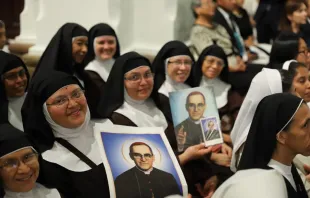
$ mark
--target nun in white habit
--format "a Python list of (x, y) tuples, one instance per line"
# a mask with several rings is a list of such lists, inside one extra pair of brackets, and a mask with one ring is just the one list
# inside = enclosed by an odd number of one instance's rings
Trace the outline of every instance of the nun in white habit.
[(23, 131), (23, 126), (21, 113), (21, 109), (25, 98), (29, 80), (29, 73), (24, 63), (20, 58), (15, 55), (6, 53), (7, 52), (0, 51), (0, 74), (1, 78), (0, 89), (0, 123), (5, 123), (9, 122), (11, 124), (16, 128)]
[(188, 47), (183, 43), (179, 41), (170, 41), (163, 46), (158, 53), (155, 58), (152, 64), (152, 68), (155, 74), (154, 79), (154, 90), (157, 94), (156, 99), (160, 105), (159, 107), (164, 114), (167, 120), (172, 123), (172, 118), (170, 106), (169, 101), (169, 92), (171, 92), (184, 89), (191, 88), (193, 84), (193, 76), (192, 67), (194, 63), (194, 58), (191, 53)]
[(99, 23), (94, 26), (89, 30), (88, 43), (88, 53), (86, 59), (88, 63), (85, 69), (91, 78), (96, 84), (96, 85), (102, 89), (107, 80), (111, 70), (116, 58), (120, 57), (120, 47), (118, 39), (116, 34), (112, 27), (107, 24), (103, 23)]
[(275, 170), (253, 169), (238, 171), (237, 173), (223, 183), (215, 192), (212, 198), (288, 198), (286, 187), (284, 180), (281, 174)]
[(242, 154), (243, 146), (246, 140), (257, 106), (262, 99), (266, 96), (276, 93), (282, 93), (282, 84), (281, 75), (278, 70), (264, 68), (261, 72), (256, 75), (252, 81), (250, 88), (244, 100), (239, 112), (235, 123), (230, 135), (232, 140), (233, 146), (232, 158), (231, 163), (231, 170), (236, 172), (238, 164)]
[(52, 71), (41, 75), (31, 82), (32, 86), (27, 95), (27, 99), (23, 107), (22, 112), (25, 129), (25, 133), (29, 134), (36, 144), (42, 154), (42, 158), (40, 174), (40, 180), (42, 184), (55, 188), (66, 197), (109, 197), (109, 190), (105, 170), (100, 155), (99, 148), (95, 140), (94, 133), (94, 128), (97, 127), (103, 128), (107, 125), (113, 124), (108, 120), (95, 121), (91, 119), (90, 113), (84, 93), (77, 79), (71, 75), (56, 71)]
[[(0, 157), (1, 177), (1, 181), (4, 192), (4, 198), (59, 198), (61, 197), (59, 193), (56, 189), (49, 189), (41, 184), (37, 183), (37, 179), (39, 175), (39, 171), (40, 167), (38, 159), (38, 152), (34, 148), (32, 144), (26, 135), (26, 134), (9, 124), (0, 124)], [(23, 166), (20, 165), (20, 159), (23, 163)]]

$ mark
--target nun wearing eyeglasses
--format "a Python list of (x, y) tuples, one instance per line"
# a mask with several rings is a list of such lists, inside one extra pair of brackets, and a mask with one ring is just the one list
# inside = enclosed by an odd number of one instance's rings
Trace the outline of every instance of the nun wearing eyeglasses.
[(4, 198), (59, 198), (61, 197), (59, 193), (56, 189), (49, 189), (41, 184), (37, 183), (37, 179), (39, 175), (40, 166), (38, 159), (38, 154), (29, 140), (25, 133), (15, 128), (11, 125), (7, 123), (3, 124), (0, 124), (0, 161), (1, 179), (2, 187), (4, 191)]
[(23, 126), (22, 121), (21, 110), (26, 94), (27, 86), (28, 88), (29, 74), (27, 68), (24, 63), (20, 58), (15, 55), (6, 53), (7, 52), (0, 51), (0, 75), (1, 79), (0, 88), (0, 123), (9, 123), (19, 130), (23, 131)]
[(190, 88), (192, 87), (193, 80), (192, 71), (192, 67), (194, 62), (194, 58), (191, 53), (189, 49), (185, 44), (180, 41), (170, 41), (163, 46), (158, 53), (155, 58), (152, 64), (152, 68), (155, 74), (154, 79), (154, 91), (158, 93), (157, 99), (160, 105), (160, 108), (163, 112), (168, 121), (172, 123), (172, 117), (169, 100), (169, 92)]
[(39, 76), (31, 82), (32, 85), (27, 94), (27, 99), (22, 110), (23, 121), (26, 133), (33, 139), (41, 153), (42, 159), (40, 175), (39, 181), (45, 185), (56, 189), (66, 197), (79, 197), (83, 198), (90, 197), (109, 197), (109, 192), (105, 169), (102, 162), (98, 146), (94, 136), (94, 128), (97, 127), (103, 128), (108, 125), (113, 124), (108, 120), (91, 120), (89, 108), (82, 87), (79, 82), (74, 76), (62, 72), (52, 71)]
[[(196, 181), (193, 181), (188, 172), (192, 172), (192, 166), (188, 167), (194, 161), (201, 158), (205, 155), (211, 152), (211, 148), (205, 148), (203, 143), (191, 147), (182, 153), (178, 153), (176, 139), (172, 123), (168, 123), (163, 113), (159, 108), (154, 96), (154, 75), (150, 66), (149, 60), (135, 52), (129, 52), (119, 57), (116, 61), (112, 69), (109, 77), (107, 81), (103, 99), (99, 109), (102, 110), (102, 117), (109, 118), (114, 124), (138, 127), (161, 127), (163, 128), (171, 146), (175, 153), (178, 157), (179, 163), (185, 167), (183, 170), (189, 187), (189, 192), (195, 195), (199, 195), (195, 188)], [(216, 182), (217, 178), (212, 177), (214, 174), (209, 166), (204, 164), (200, 165), (197, 165), (196, 169), (200, 168), (201, 172), (200, 173), (205, 180), (203, 182), (210, 178), (212, 178), (208, 183)], [(213, 190), (212, 186), (209, 190)]]
[(102, 90), (104, 87), (116, 58), (120, 57), (120, 47), (118, 39), (116, 34), (113, 28), (107, 24), (103, 23), (99, 23), (94, 26), (89, 30), (88, 43), (88, 53), (86, 57), (88, 64), (85, 69), (89, 75), (96, 84)]
[(91, 111), (92, 118), (98, 118), (97, 113), (97, 105), (100, 99), (100, 90), (93, 81), (88, 74), (84, 72), (85, 64), (85, 57), (88, 51), (88, 32), (85, 28), (78, 24), (74, 23), (66, 23), (61, 27), (53, 37), (45, 50), (38, 63), (32, 77), (35, 80), (36, 76), (49, 71), (60, 71), (76, 77), (85, 90), (85, 94)]
[[(254, 168), (269, 169), (273, 169), (277, 171), (282, 175), (286, 185), (286, 190), (289, 198), (304, 198), (308, 197), (304, 186), (293, 162), (294, 157), (298, 154), (309, 156), (310, 154), (310, 112), (309, 108), (304, 100), (298, 97), (288, 93), (280, 93), (265, 97), (259, 104), (256, 110), (244, 148), (238, 168), (238, 170), (245, 170)], [(253, 193), (255, 193), (255, 188), (253, 185)]]

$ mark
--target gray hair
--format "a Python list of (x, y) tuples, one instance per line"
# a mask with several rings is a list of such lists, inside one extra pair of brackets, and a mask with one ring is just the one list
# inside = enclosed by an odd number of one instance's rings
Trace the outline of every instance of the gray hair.
[(195, 18), (195, 20), (198, 16), (195, 10), (197, 7), (201, 7), (201, 0), (192, 0), (191, 5), (192, 12)]
[(5, 24), (1, 19), (0, 22), (0, 28), (5, 28)]

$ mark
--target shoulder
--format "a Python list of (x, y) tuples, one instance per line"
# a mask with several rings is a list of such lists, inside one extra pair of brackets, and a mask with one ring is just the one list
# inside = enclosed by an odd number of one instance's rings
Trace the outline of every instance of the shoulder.
[(173, 175), (172, 174), (162, 170), (155, 168), (153, 168), (154, 174), (160, 175), (162, 178), (164, 176), (169, 177), (173, 177)]
[(118, 176), (116, 177), (115, 182), (119, 182), (125, 179), (127, 180), (133, 177), (135, 167), (132, 168), (122, 173)]

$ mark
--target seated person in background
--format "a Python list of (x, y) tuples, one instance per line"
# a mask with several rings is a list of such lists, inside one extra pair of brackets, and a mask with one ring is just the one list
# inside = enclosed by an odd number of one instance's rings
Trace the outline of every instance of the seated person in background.
[(38, 153), (33, 147), (26, 135), (26, 134), (9, 124), (0, 124), (0, 156), (1, 180), (2, 186), (4, 190), (4, 198), (17, 198), (21, 197), (42, 198), (59, 198), (61, 197), (59, 193), (56, 189), (48, 189), (42, 185), (36, 182), (39, 175), (39, 171), (40, 167), (38, 159)]
[(19, 130), (23, 131), (23, 127), (21, 111), (22, 106), (26, 96), (26, 91), (28, 86), (29, 78), (29, 74), (26, 66), (20, 58), (15, 55), (7, 53), (3, 51), (0, 51), (0, 123), (9, 123)]
[[(192, 30), (190, 39), (192, 43), (197, 50), (197, 54), (199, 54), (207, 47), (215, 43), (219, 46), (223, 48), (228, 58), (228, 67), (230, 72), (228, 76), (228, 81), (236, 91), (238, 91), (241, 95), (245, 95), (254, 76), (262, 69), (262, 65), (248, 64), (250, 63), (244, 64), (246, 63), (242, 60), (242, 56), (247, 61), (247, 53), (243, 44), (242, 38), (238, 39), (239, 45), (233, 35), (235, 35), (228, 25), (224, 17), (221, 14), (222, 20), (215, 20), (218, 12), (213, 1), (211, 0), (193, 0), (192, 4), (192, 8), (194, 13), (196, 17), (195, 25)], [(235, 24), (236, 28), (238, 26)]]
[(308, 58), (308, 51), (307, 46), (305, 42), (301, 37), (296, 34), (292, 32), (281, 32), (280, 34), (275, 40), (272, 46), (269, 63), (267, 67), (269, 68), (276, 69), (282, 69), (282, 65), (287, 61), (292, 59), (305, 64), (309, 67)]
[(251, 23), (250, 18), (246, 10), (242, 7), (244, 2), (244, 0), (236, 0), (236, 5), (234, 10), (233, 13), (234, 20), (235, 20), (240, 30), (241, 35), (244, 41), (246, 47), (250, 47), (250, 46), (254, 45), (254, 41), (255, 39), (253, 35), (253, 28)]

